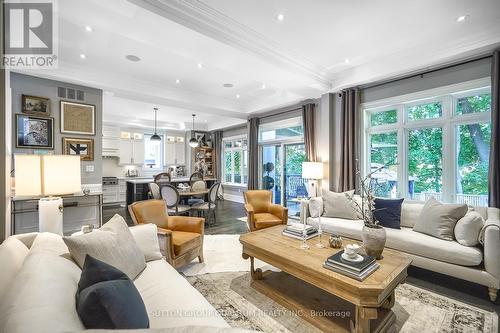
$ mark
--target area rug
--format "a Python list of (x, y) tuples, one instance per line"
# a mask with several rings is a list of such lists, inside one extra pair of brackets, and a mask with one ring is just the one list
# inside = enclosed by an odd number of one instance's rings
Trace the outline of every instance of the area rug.
[[(204, 263), (199, 263), (197, 259), (178, 270), (186, 276), (192, 276), (212, 273), (229, 272), (249, 272), (250, 264), (249, 260), (244, 260), (242, 257), (242, 246), (239, 240), (239, 235), (204, 235)], [(272, 267), (258, 260), (255, 260), (255, 265), (265, 270), (268, 269), (274, 270)]]
[[(204, 239), (204, 249), (205, 263), (201, 264), (194, 262), (182, 269), (182, 273), (187, 276), (188, 281), (206, 297), (232, 327), (256, 330), (266, 332), (320, 332), (319, 330), (300, 317), (250, 287), (249, 262), (241, 257), (242, 247), (238, 240), (239, 235), (206, 235)], [(396, 303), (393, 309), (397, 318), (396, 331), (425, 333), (430, 332), (498, 332), (498, 315), (494, 312), (489, 312), (411, 285), (407, 283), (396, 288)], [(256, 264), (264, 270), (269, 269), (278, 270), (262, 262), (256, 260)]]

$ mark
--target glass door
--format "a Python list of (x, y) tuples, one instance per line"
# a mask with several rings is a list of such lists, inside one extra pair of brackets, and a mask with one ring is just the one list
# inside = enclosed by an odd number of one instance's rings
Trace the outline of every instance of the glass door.
[(305, 145), (302, 143), (298, 143), (294, 144), (284, 144), (284, 159), (285, 163), (284, 174), (284, 204), (288, 209), (290, 217), (300, 217), (300, 203), (296, 198), (303, 198), (308, 196), (306, 180), (302, 178), (302, 162), (306, 161)]
[(271, 144), (269, 145), (262, 145), (262, 152), (261, 185), (261, 189), (270, 190), (273, 192), (273, 202), (276, 204), (282, 204), (282, 144)]

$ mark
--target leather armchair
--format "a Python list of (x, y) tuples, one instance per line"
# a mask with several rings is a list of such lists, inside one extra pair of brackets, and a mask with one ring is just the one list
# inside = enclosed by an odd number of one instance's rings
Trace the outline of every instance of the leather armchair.
[(272, 203), (272, 192), (265, 190), (252, 190), (244, 192), (245, 208), (247, 215), (247, 221), (250, 232), (251, 231), (259, 230), (281, 224), (286, 225), (288, 220), (288, 208)]
[(146, 200), (132, 203), (128, 208), (134, 224), (140, 224), (153, 223), (157, 225), (158, 229), (158, 235), (161, 252), (165, 258), (174, 268), (178, 268), (190, 262), (197, 256), (201, 264), (203, 260), (204, 219), (202, 218), (183, 216), (169, 216), (165, 204), (163, 200)]

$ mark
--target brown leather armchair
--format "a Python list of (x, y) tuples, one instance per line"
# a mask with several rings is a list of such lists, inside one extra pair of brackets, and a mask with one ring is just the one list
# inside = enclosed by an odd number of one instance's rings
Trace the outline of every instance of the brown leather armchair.
[(250, 190), (245, 192), (244, 191), (245, 207), (247, 215), (247, 221), (250, 231), (258, 230), (282, 224), (286, 225), (288, 220), (288, 208), (272, 203), (272, 192), (265, 190)]
[(153, 223), (157, 225), (158, 229), (158, 237), (162, 254), (165, 258), (173, 267), (178, 268), (190, 262), (197, 256), (201, 264), (203, 261), (203, 247), (204, 225), (204, 218), (181, 216), (168, 216), (165, 204), (163, 200), (146, 200), (132, 203), (128, 208), (134, 224), (140, 224)]

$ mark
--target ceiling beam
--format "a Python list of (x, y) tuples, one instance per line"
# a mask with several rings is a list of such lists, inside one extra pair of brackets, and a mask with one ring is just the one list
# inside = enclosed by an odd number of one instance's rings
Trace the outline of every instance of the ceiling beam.
[(285, 49), (276, 42), (240, 23), (198, 0), (127, 0), (140, 7), (184, 26), (199, 33), (235, 48), (256, 56), (276, 66), (295, 73), (299, 72), (303, 75), (310, 78), (316, 82), (323, 88), (327, 90), (331, 88), (331, 79), (325, 75), (327, 69), (313, 63)]

